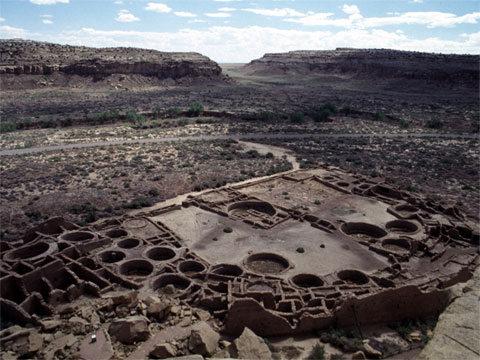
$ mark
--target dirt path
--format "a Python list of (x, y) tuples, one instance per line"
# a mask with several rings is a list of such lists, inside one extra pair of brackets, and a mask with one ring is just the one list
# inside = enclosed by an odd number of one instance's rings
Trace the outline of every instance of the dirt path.
[(274, 157), (284, 158), (292, 164), (292, 170), (296, 170), (300, 169), (300, 164), (297, 160), (292, 151), (288, 150), (284, 148), (275, 146), (258, 143), (249, 142), (243, 141), (239, 141), (239, 143), (245, 146), (247, 150), (257, 150), (260, 154), (264, 155), (268, 153), (272, 153)]
[(0, 156), (9, 156), (38, 153), (52, 151), (57, 151), (73, 149), (98, 147), (119, 145), (158, 143), (185, 141), (200, 141), (223, 140), (252, 140), (275, 139), (295, 139), (342, 138), (380, 137), (391, 138), (435, 138), (458, 139), (479, 139), (479, 134), (460, 134), (438, 133), (357, 133), (323, 134), (301, 133), (281, 133), (277, 134), (267, 133), (247, 133), (243, 134), (211, 135), (184, 136), (182, 137), (170, 137), (150, 139), (133, 139), (114, 141), (100, 141), (85, 143), (65, 144), (17, 149), (12, 149), (0, 150)]

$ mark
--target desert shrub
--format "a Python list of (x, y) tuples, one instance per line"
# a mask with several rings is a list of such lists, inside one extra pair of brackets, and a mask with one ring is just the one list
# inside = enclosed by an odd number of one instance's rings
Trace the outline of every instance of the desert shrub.
[(341, 108), (340, 111), (341, 112), (346, 115), (347, 115), (347, 116), (352, 114), (353, 112), (354, 114), (354, 110), (349, 106), (345, 106)]
[(26, 211), (25, 214), (28, 217), (32, 220), (34, 221), (38, 221), (42, 219), (42, 215), (39, 211), (35, 210), (29, 210), (31, 211)]
[(182, 119), (178, 120), (177, 125), (181, 127), (184, 126), (188, 125), (189, 123), (189, 121), (188, 120), (184, 118), (185, 119)]
[(426, 344), (429, 340), (428, 330), (434, 328), (436, 323), (437, 319), (417, 320), (408, 319), (400, 322), (397, 322), (389, 325), (389, 327), (398, 333), (403, 339), (408, 340), (411, 333), (416, 330), (419, 330), (421, 334), (421, 342)]
[(74, 204), (67, 210), (72, 214), (83, 215), (83, 219), (80, 222), (81, 226), (95, 221), (98, 219), (97, 212), (98, 209), (93, 204), (87, 203), (83, 203), (85, 204)]
[(400, 128), (401, 128), (405, 129), (410, 127), (410, 122), (402, 118), (402, 119), (399, 120), (399, 124)]
[(193, 117), (200, 116), (204, 111), (204, 106), (199, 102), (195, 102), (193, 103), (192, 103), (187, 112), (188, 115)]
[(316, 122), (327, 122), (331, 114), (327, 109), (322, 109), (318, 111), (313, 113), (312, 112), (311, 118)]
[(362, 341), (359, 334), (356, 331), (344, 329), (332, 328), (327, 331), (320, 334), (320, 338), (322, 342), (331, 344), (336, 347), (348, 352), (353, 352), (362, 349)]
[(166, 115), (169, 117), (177, 117), (181, 112), (181, 110), (177, 107), (166, 108)]
[(300, 112), (296, 112), (290, 115), (290, 121), (293, 123), (302, 123), (304, 120), (304, 113)]
[(93, 119), (95, 124), (102, 124), (106, 123), (113, 122), (118, 119), (119, 115), (118, 111), (116, 110), (108, 110), (110, 111), (106, 111), (95, 114)]
[(270, 111), (263, 111), (258, 114), (258, 119), (261, 121), (271, 121), (275, 119), (276, 117), (275, 113), (274, 113)]
[(325, 359), (325, 351), (324, 346), (319, 343), (318, 343), (316, 344), (315, 344), (307, 358), (309, 360), (321, 360)]
[(52, 118), (48, 118), (50, 119), (42, 119), (38, 121), (38, 127), (41, 128), (53, 128), (57, 127), (58, 124), (56, 120)]
[(253, 149), (249, 150), (245, 153), (247, 158), (252, 158), (252, 159), (260, 157), (260, 155), (258, 151)]
[(373, 116), (375, 121), (383, 121), (385, 118), (385, 114), (383, 112), (379, 111), (380, 112), (376, 112)]
[(15, 131), (17, 128), (16, 124), (13, 122), (0, 121), (0, 133), (5, 133)]
[(33, 119), (31, 118), (25, 118), (15, 124), (16, 125), (16, 129), (20, 130), (23, 129), (27, 129), (32, 128), (34, 124), (35, 124)]
[(425, 125), (427, 128), (434, 129), (439, 129), (443, 127), (443, 122), (437, 118), (433, 118), (426, 121)]
[(321, 106), (321, 109), (329, 111), (332, 115), (337, 113), (337, 109), (335, 105), (331, 103), (325, 103), (325, 104)]
[(133, 123), (133, 125), (137, 126), (141, 126), (145, 123), (146, 119), (144, 115), (139, 114), (134, 111), (131, 110), (126, 113), (126, 120), (129, 122)]
[(316, 107), (309, 111), (308, 114), (315, 122), (323, 122), (328, 121), (329, 117), (336, 114), (337, 113), (337, 109), (335, 105), (330, 103), (326, 103), (318, 107)]
[(130, 202), (124, 205), (125, 208), (130, 209), (136, 209), (144, 207), (148, 207), (152, 205), (153, 205), (153, 201), (150, 199), (144, 196), (140, 196), (134, 199)]

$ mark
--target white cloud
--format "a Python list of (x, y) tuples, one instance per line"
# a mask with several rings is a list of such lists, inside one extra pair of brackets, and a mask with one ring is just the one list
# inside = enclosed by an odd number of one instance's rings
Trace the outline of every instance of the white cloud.
[(124, 9), (119, 11), (116, 18), (114, 19), (118, 22), (127, 23), (133, 22), (141, 20), (133, 14), (128, 10), (127, 10)]
[(258, 8), (246, 8), (241, 10), (259, 15), (269, 16), (280, 17), (301, 17), (305, 16), (305, 14), (293, 9), (289, 8), (276, 8), (272, 9)]
[(215, 0), (214, 1), (219, 2), (223, 2), (225, 3), (232, 2), (243, 1), (241, 0)]
[(5, 20), (5, 18), (1, 17), (0, 18), (0, 22), (4, 22)]
[(229, 12), (236, 11), (236, 8), (228, 7), (222, 7), (217, 10), (220, 12)]
[(212, 13), (204, 13), (205, 16), (215, 18), (224, 18), (231, 17), (231, 14), (226, 12), (216, 12)]
[(146, 10), (161, 13), (167, 13), (171, 12), (172, 9), (167, 5), (162, 3), (159, 3), (149, 2), (145, 8)]
[(123, 0), (115, 0), (114, 3), (114, 4), (118, 5), (122, 5), (123, 4)]
[(26, 38), (28, 34), (28, 33), (25, 29), (19, 28), (14, 27), (6, 25), (2, 25), (4, 26), (0, 26), (0, 38)]
[(448, 27), (460, 24), (475, 24), (480, 17), (480, 12), (471, 13), (460, 16), (451, 13), (437, 12), (406, 12), (397, 16), (387, 17), (378, 17), (366, 18), (361, 21), (361, 27), (369, 28), (370, 27), (380, 27), (390, 25), (399, 25), (406, 24), (411, 25), (413, 24), (426, 26), (430, 28), (441, 27)]
[(38, 40), (71, 44), (102, 47), (113, 46), (125, 46), (151, 48), (163, 51), (194, 51), (202, 53), (219, 62), (246, 62), (262, 56), (265, 52), (282, 52), (303, 49), (324, 50), (339, 47), (372, 48), (389, 48), (403, 50), (425, 51), (449, 53), (479, 53), (480, 45), (480, 32), (463, 35), (454, 40), (446, 40), (435, 37), (414, 38), (402, 33), (377, 29), (353, 29), (337, 31), (318, 31), (288, 30), (256, 26), (245, 27), (219, 26), (214, 26), (204, 29), (183, 29), (176, 32), (152, 32), (111, 30), (109, 31), (86, 28), (75, 31), (65, 31), (59, 34), (30, 34), (29, 38), (34, 38)]
[(51, 5), (59, 3), (66, 4), (70, 3), (69, 2), (69, 0), (30, 0), (31, 3), (38, 5)]
[(174, 15), (181, 17), (196, 17), (197, 15), (193, 13), (189, 12), (180, 11), (176, 11), (175, 13), (174, 11)]
[(194, 20), (189, 20), (188, 23), (206, 23), (206, 21), (201, 19), (192, 19)]
[(480, 12), (469, 13), (462, 16), (458, 16), (452, 13), (438, 12), (418, 12), (394, 13), (392, 15), (383, 17), (363, 17), (360, 12), (359, 8), (355, 5), (349, 5), (345, 4), (341, 7), (343, 12), (350, 16), (342, 18), (333, 18), (333, 13), (317, 13), (311, 14), (301, 17), (284, 19), (284, 21), (297, 23), (308, 26), (331, 26), (360, 29), (381, 27), (395, 25), (421, 25), (429, 28), (442, 27), (448, 27), (460, 24), (476, 24), (480, 17)]
[(40, 15), (41, 20), (43, 24), (47, 24), (48, 25), (53, 24), (53, 17), (52, 15), (44, 14), (45, 15)]
[(342, 11), (347, 14), (349, 15), (358, 14), (360, 13), (359, 7), (355, 5), (351, 5), (345, 4), (342, 7)]
[(413, 0), (410, 2), (415, 3), (423, 3), (423, 0)]

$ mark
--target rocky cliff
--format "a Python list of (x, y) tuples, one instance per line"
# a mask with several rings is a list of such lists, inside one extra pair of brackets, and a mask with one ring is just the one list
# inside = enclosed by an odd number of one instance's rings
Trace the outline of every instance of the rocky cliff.
[(114, 74), (131, 74), (164, 79), (180, 79), (186, 77), (195, 78), (199, 77), (216, 78), (221, 78), (221, 69), (217, 63), (198, 53), (162, 52), (153, 50), (130, 48), (95, 48), (64, 45), (22, 40), (0, 40), (0, 75), (7, 74), (48, 75), (59, 73), (88, 77), (92, 76), (96, 80), (104, 78)]
[(451, 55), (379, 49), (360, 49), (338, 48), (331, 51), (294, 51), (286, 53), (273, 53), (265, 54), (262, 58), (252, 61), (243, 68), (246, 73), (258, 75), (291, 74), (305, 74), (318, 73), (346, 75), (351, 75), (357, 77), (368, 77), (418, 79), (434, 82), (449, 82), (455, 84), (469, 86), (478, 86), (479, 78), (479, 55)]

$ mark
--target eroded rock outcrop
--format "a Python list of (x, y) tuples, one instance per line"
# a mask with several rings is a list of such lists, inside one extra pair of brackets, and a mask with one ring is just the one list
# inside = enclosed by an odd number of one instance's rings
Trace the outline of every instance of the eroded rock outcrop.
[(344, 74), (359, 77), (396, 78), (425, 80), (429, 82), (447, 82), (453, 85), (478, 86), (479, 76), (478, 61), (479, 55), (469, 55), (439, 54), (403, 51), (380, 49), (363, 49), (337, 48), (336, 50), (320, 51), (293, 51), (285, 53), (267, 53), (261, 58), (252, 61), (244, 67), (245, 72), (258, 75), (283, 74), (308, 74), (312, 73), (337, 74)]
[(49, 75), (56, 73), (61, 73), (69, 75), (92, 76), (96, 81), (114, 74), (138, 75), (163, 79), (169, 78), (173, 79), (205, 77), (210, 78), (221, 78), (221, 68), (213, 61), (199, 53), (189, 52), (162, 52), (154, 50), (130, 48), (97, 48), (63, 45), (31, 41), (17, 40), (0, 40), (0, 75), (6, 74)]

